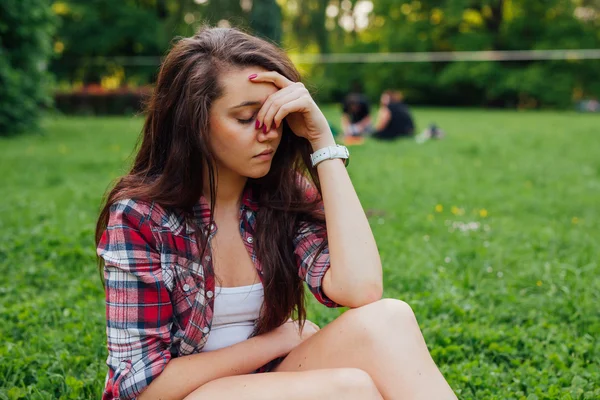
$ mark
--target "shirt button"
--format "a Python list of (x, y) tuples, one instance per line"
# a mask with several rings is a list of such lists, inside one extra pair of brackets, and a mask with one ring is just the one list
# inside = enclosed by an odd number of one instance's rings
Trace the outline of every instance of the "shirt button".
[(253, 238), (254, 237), (250, 236), (246, 239), (248, 243), (253, 243)]
[(206, 295), (208, 298), (212, 298), (214, 294), (213, 291), (207, 291)]
[(127, 367), (127, 363), (124, 361), (122, 361), (119, 365), (119, 369), (121, 370), (125, 370)]
[(211, 257), (209, 256), (205, 256), (205, 259), (207, 262), (211, 260)]
[(208, 334), (210, 330), (210, 328), (208, 327), (204, 327), (202, 330), (202, 331), (204, 334)]
[(188, 284), (184, 284), (183, 286), (183, 290), (186, 292), (188, 292), (190, 290), (190, 286)]

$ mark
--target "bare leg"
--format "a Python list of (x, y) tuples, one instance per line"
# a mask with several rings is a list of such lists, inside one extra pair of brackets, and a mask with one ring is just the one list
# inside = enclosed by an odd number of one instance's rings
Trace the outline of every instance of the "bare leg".
[(279, 371), (304, 371), (325, 368), (359, 368), (367, 372), (372, 378), (381, 394), (386, 400), (395, 399), (424, 399), (429, 400), (456, 399), (456, 397), (436, 366), (429, 353), (411, 308), (405, 303), (399, 300), (385, 299), (347, 312), (294, 349), (275, 370)]
[(327, 369), (299, 372), (278, 372), (235, 376), (218, 379), (204, 385), (189, 395), (183, 400), (209, 400), (213, 399), (226, 400), (282, 400), (306, 400), (319, 398), (353, 400), (383, 400), (370, 376), (365, 372), (359, 369), (343, 368), (341, 369)]

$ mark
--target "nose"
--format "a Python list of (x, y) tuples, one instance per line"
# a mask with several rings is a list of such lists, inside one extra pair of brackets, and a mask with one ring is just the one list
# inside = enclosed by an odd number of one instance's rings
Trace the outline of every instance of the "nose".
[(280, 136), (282, 128), (282, 126), (278, 127), (280, 128), (275, 128), (274, 123), (266, 133), (263, 131), (262, 127), (258, 130), (257, 139), (260, 143), (276, 139)]

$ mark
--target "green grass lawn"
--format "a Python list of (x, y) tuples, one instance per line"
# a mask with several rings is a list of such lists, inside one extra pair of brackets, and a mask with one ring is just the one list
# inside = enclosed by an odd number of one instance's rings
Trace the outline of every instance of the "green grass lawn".
[[(600, 120), (599, 116), (550, 112), (528, 113), (468, 110), (421, 110), (414, 112), (420, 130), (434, 120), (449, 133), (446, 139), (419, 145), (413, 141), (386, 143), (369, 142), (353, 149), (349, 171), (376, 236), (385, 271), (385, 296), (403, 299), (413, 306), (434, 358), (461, 399), (599, 399), (600, 266)], [(103, 292), (96, 267), (93, 233), (101, 197), (110, 182), (125, 170), (143, 120), (134, 118), (58, 118), (45, 121), (46, 134), (0, 139), (0, 371), (0, 399), (52, 399), (99, 398), (106, 370), (104, 303)], [(340, 312), (311, 304), (309, 318), (321, 324), (329, 322)], [(337, 123), (337, 110), (327, 109), (328, 116)]]

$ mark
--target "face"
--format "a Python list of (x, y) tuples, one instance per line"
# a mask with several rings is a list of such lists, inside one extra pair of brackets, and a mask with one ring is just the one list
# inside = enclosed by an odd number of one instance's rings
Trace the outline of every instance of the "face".
[(233, 69), (222, 74), (220, 79), (224, 94), (212, 104), (210, 112), (210, 128), (209, 140), (217, 162), (217, 167), (219, 174), (234, 174), (249, 178), (259, 178), (265, 176), (270, 169), (272, 160), (281, 140), (282, 125), (277, 129), (273, 127), (266, 134), (262, 129), (256, 129), (256, 116), (267, 97), (279, 90), (271, 83), (252, 83), (248, 78), (251, 74), (265, 70), (259, 67)]
[(388, 105), (390, 102), (390, 95), (386, 93), (383, 93), (380, 98), (380, 103), (383, 105)]

